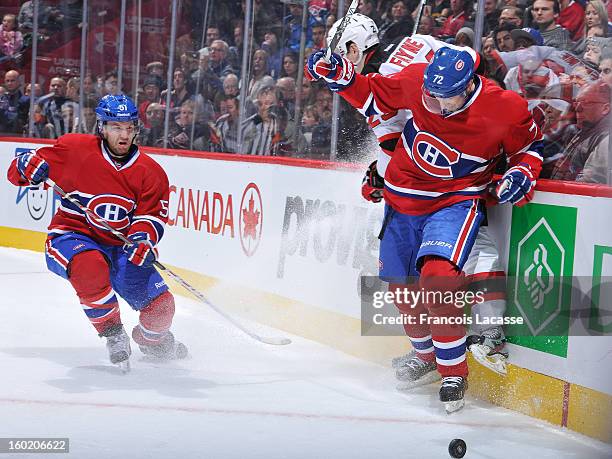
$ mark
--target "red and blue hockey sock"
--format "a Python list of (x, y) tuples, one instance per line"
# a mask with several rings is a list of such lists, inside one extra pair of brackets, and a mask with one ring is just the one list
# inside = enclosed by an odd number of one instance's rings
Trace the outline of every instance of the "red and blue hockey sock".
[(416, 337), (408, 335), (412, 345), (418, 356), (422, 360), (426, 362), (432, 362), (436, 357), (434, 350), (434, 343), (431, 334), (423, 337)]
[(100, 252), (93, 250), (79, 253), (71, 260), (69, 268), (69, 280), (75, 290), (86, 315), (98, 333), (102, 333), (109, 327), (121, 323), (118, 300), (110, 284), (110, 277), (109, 268), (105, 258)]
[(415, 297), (403, 293), (407, 291), (418, 290), (419, 286), (416, 284), (389, 284), (389, 291), (395, 292), (395, 305), (404, 316), (413, 317), (412, 323), (404, 319), (404, 329), (406, 334), (410, 340), (413, 347), (421, 360), (428, 362), (433, 361), (435, 357), (430, 326), (426, 323), (421, 323), (422, 314), (426, 314), (426, 310), (422, 302), (413, 303), (405, 301)]
[(165, 291), (144, 308), (140, 312), (139, 324), (135, 326), (132, 332), (132, 336), (135, 342), (140, 345), (149, 346), (159, 344), (164, 338), (170, 329), (175, 310), (175, 305), (173, 296), (169, 291)]
[(466, 337), (464, 333), (464, 336), (458, 338), (455, 336), (448, 337), (444, 336), (436, 336), (433, 340), (433, 345), (435, 348), (435, 356), (438, 370), (442, 377), (451, 376), (460, 376), (467, 377), (468, 371), (466, 356)]
[(438, 370), (442, 377), (451, 376), (458, 376), (467, 377), (468, 371), (466, 356), (466, 332), (464, 323), (460, 320), (463, 315), (463, 308), (459, 308), (455, 302), (450, 300), (456, 292), (460, 291), (465, 285), (465, 277), (461, 270), (449, 261), (440, 257), (426, 256), (421, 271), (420, 285), (433, 301), (427, 302), (428, 314), (432, 320), (431, 325), (432, 343), (435, 350), (435, 356)]

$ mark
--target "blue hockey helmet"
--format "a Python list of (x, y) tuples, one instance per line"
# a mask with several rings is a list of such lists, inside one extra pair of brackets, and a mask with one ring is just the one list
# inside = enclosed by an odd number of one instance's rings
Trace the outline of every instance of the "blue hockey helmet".
[(441, 98), (447, 98), (459, 95), (465, 92), (473, 77), (476, 64), (473, 57), (468, 51), (447, 47), (443, 47), (436, 51), (432, 60), (425, 70), (423, 88), (430, 96)]
[(125, 95), (121, 94), (114, 95), (110, 94), (101, 98), (95, 110), (97, 120), (100, 122), (116, 121), (121, 122), (127, 121), (138, 122), (138, 109), (132, 100)]

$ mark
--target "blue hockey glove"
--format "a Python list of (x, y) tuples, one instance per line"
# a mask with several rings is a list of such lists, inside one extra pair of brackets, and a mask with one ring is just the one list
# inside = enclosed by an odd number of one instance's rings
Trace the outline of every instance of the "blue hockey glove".
[(124, 244), (123, 249), (128, 255), (128, 260), (133, 264), (137, 266), (143, 266), (147, 267), (152, 265), (157, 259), (157, 252), (146, 232), (137, 232), (128, 236), (128, 239), (133, 243), (130, 245)]
[(37, 185), (46, 180), (49, 175), (49, 165), (45, 160), (36, 155), (33, 151), (30, 151), (19, 154), (17, 161), (17, 168), (21, 176), (26, 180), (33, 185)]
[(325, 53), (322, 51), (318, 51), (311, 54), (308, 59), (304, 67), (304, 74), (306, 78), (310, 81), (318, 81), (322, 76), (316, 73), (314, 67), (317, 61), (325, 56)]
[(496, 193), (500, 204), (509, 202), (515, 205), (520, 206), (524, 205), (532, 199), (536, 182), (529, 166), (523, 163), (508, 169), (496, 186)]
[(354, 64), (345, 58), (337, 54), (332, 53), (329, 63), (325, 58), (325, 49), (314, 53), (309, 57), (306, 65), (309, 75), (314, 79), (323, 78), (331, 91), (341, 91), (347, 88), (354, 82), (355, 76)]

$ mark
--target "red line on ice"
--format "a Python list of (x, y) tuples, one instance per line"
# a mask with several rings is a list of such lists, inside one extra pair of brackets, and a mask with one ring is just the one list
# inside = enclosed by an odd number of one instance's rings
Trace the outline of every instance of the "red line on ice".
[(20, 399), (0, 398), (0, 403), (34, 404), (39, 405), (74, 407), (86, 407), (120, 409), (139, 409), (153, 411), (178, 411), (192, 413), (234, 415), (243, 415), (266, 416), (293, 418), (368, 422), (439, 425), (443, 424), (492, 429), (493, 428), (533, 429), (535, 424), (501, 423), (496, 419), (494, 423), (481, 423), (457, 419), (456, 421), (419, 418), (394, 418), (345, 415), (323, 414), (291, 412), (248, 410), (196, 407), (161, 405), (142, 405), (126, 403), (86, 402), (75, 401)]

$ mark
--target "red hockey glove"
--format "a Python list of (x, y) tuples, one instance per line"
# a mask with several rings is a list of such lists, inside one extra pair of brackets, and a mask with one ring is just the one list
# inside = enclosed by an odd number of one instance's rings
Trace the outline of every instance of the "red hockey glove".
[(133, 265), (150, 267), (157, 258), (157, 251), (145, 232), (137, 232), (128, 236), (128, 238), (133, 244), (124, 244), (123, 249), (128, 255), (128, 259)]
[(47, 179), (49, 175), (49, 166), (47, 162), (32, 151), (19, 154), (17, 161), (17, 169), (22, 177), (33, 185), (37, 185)]
[(366, 200), (377, 203), (381, 201), (383, 197), (384, 181), (383, 177), (380, 176), (377, 171), (377, 161), (373, 161), (369, 166), (362, 181), (362, 195)]

